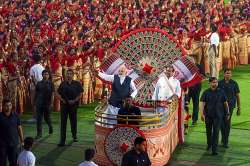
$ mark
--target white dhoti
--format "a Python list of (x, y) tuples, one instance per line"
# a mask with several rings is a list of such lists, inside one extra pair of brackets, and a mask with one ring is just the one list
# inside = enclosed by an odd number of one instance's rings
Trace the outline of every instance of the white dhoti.
[(217, 64), (215, 52), (214, 53), (213, 47), (210, 46), (209, 50), (208, 48), (208, 57), (209, 67), (210, 73), (210, 77), (214, 77), (218, 78), (219, 74), (218, 73)]
[[(113, 106), (109, 104), (105, 112), (105, 117), (104, 122), (106, 123), (107, 127), (112, 127), (110, 128), (114, 127), (115, 124), (116, 126), (117, 122), (117, 118), (118, 112), (120, 108), (116, 107)], [(108, 119), (111, 118), (113, 119)]]

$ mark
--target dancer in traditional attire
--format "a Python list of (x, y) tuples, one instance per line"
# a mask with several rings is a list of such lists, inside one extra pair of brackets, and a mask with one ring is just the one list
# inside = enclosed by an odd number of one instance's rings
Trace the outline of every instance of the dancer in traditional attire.
[(242, 28), (241, 26), (240, 32), (239, 39), (238, 37), (239, 45), (239, 64), (248, 64), (248, 59), (247, 44), (247, 38), (246, 31), (243, 26)]
[[(84, 91), (82, 95), (82, 104), (88, 104), (93, 102), (94, 100), (93, 83), (93, 79), (90, 71), (90, 67), (89, 65), (85, 65), (83, 68), (82, 79), (83, 77), (83, 87)], [(88, 58), (87, 63), (91, 64), (90, 59), (91, 58)]]
[(8, 76), (7, 87), (9, 96), (8, 97), (10, 98), (12, 105), (13, 112), (18, 112), (20, 113), (18, 109), (17, 108), (18, 90), (18, 86), (20, 82), (19, 83), (20, 76), (20, 72), (18, 68), (17, 61), (17, 57), (16, 53), (11, 53), (10, 60), (9, 58), (7, 63), (6, 61), (6, 67), (8, 72)]
[(58, 57), (51, 56), (50, 59), (51, 68), (52, 74), (52, 79), (54, 86), (56, 94), (55, 92), (54, 97), (54, 111), (59, 112), (60, 110), (60, 100), (57, 94), (57, 91), (62, 81), (62, 70), (63, 72), (62, 66), (60, 62), (60, 58), (59, 56), (61, 55), (56, 56)]

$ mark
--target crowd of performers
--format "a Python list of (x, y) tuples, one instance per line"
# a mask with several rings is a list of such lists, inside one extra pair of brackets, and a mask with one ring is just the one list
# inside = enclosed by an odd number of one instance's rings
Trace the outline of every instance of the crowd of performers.
[[(98, 67), (104, 57), (110, 54), (111, 49), (123, 34), (124, 35), (135, 29), (145, 27), (151, 27), (163, 29), (174, 36), (183, 46), (189, 55), (194, 56), (197, 62), (205, 65), (206, 74), (210, 72), (206, 54), (209, 46), (210, 25), (217, 25), (219, 37), (220, 35), (219, 56), (216, 62), (220, 70), (222, 65), (228, 68), (233, 68), (238, 64), (248, 64), (249, 40), (249, 21), (250, 9), (248, 1), (233, 1), (229, 4), (223, 4), (223, 2), (211, 0), (207, 1), (190, 0), (176, 1), (172, 0), (160, 1), (133, 0), (129, 1), (113, 0), (108, 2), (100, 0), (82, 0), (62, 1), (57, 0), (43, 1), (21, 0), (13, 1), (7, 0), (2, 2), (0, 9), (0, 42), (1, 46), (0, 50), (1, 82), (0, 101), (5, 96), (9, 96), (12, 100), (14, 109), (20, 113), (24, 111), (24, 107), (31, 95), (30, 90), (29, 69), (34, 63), (31, 57), (33, 51), (38, 50), (42, 56), (42, 65), (46, 68), (50, 69), (55, 87), (57, 89), (63, 77), (64, 70), (71, 67), (75, 73), (75, 79), (79, 80), (84, 86), (84, 93), (81, 99), (81, 103), (84, 104), (92, 102), (95, 96), (101, 98), (103, 85), (100, 80), (94, 79), (92, 73), (89, 68), (94, 68)], [(55, 97), (55, 110), (59, 111), (59, 100)]]

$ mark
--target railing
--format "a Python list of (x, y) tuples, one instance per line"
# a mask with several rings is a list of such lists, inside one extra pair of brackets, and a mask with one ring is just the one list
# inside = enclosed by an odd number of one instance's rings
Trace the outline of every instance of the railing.
[(141, 128), (158, 128), (163, 126), (166, 125), (169, 119), (174, 112), (176, 110), (178, 101), (176, 100), (173, 101), (167, 105), (167, 108), (165, 112), (161, 113), (155, 113), (155, 108), (152, 108), (152, 111), (142, 111), (142, 115), (121, 115), (115, 114), (117, 115), (105, 113), (105, 111), (108, 105), (107, 102), (104, 102), (99, 105), (95, 108), (95, 124), (99, 126), (111, 128), (121, 125), (130, 125), (134, 127)]

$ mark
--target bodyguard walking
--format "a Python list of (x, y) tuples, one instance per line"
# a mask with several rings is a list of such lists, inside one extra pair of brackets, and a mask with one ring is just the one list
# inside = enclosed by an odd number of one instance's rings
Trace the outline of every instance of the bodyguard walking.
[[(192, 98), (193, 107), (192, 118), (192, 125), (196, 125), (197, 124), (199, 109), (199, 102), (200, 94), (202, 86), (202, 83), (199, 83), (193, 86), (189, 87), (188, 92), (187, 99), (189, 103)], [(204, 75), (205, 75), (205, 74), (203, 66), (197, 63), (196, 64), (197, 68), (198, 68), (200, 73)]]
[(218, 88), (218, 81), (216, 77), (211, 77), (209, 80), (210, 88), (204, 91), (202, 95), (200, 100), (201, 104), (200, 103), (201, 118), (203, 122), (205, 120), (206, 127), (207, 143), (207, 150), (210, 150), (211, 146), (212, 148), (212, 155), (217, 155), (217, 149), (219, 132), (221, 124), (222, 119), (226, 116), (228, 119), (230, 115), (229, 110), (227, 99), (225, 94), (222, 90)]
[(66, 73), (66, 80), (61, 83), (58, 89), (58, 94), (61, 101), (61, 134), (60, 141), (58, 145), (59, 146), (63, 146), (65, 145), (66, 135), (67, 122), (68, 116), (69, 116), (71, 127), (71, 131), (74, 143), (75, 142), (77, 142), (77, 109), (79, 104), (79, 100), (83, 91), (82, 85), (77, 81), (73, 80), (73, 78), (74, 74), (72, 69), (68, 69)]
[(237, 116), (241, 115), (240, 114), (240, 92), (239, 87), (237, 82), (231, 79), (232, 75), (232, 71), (229, 69), (225, 69), (224, 72), (224, 79), (220, 81), (219, 82), (219, 88), (223, 90), (224, 91), (226, 95), (228, 100), (228, 105), (229, 107), (230, 117), (228, 121), (225, 117), (223, 120), (223, 124), (222, 122), (221, 128), (222, 142), (224, 147), (227, 148), (228, 148), (228, 142), (230, 131), (231, 123), (231, 119), (233, 112), (237, 102)]
[(42, 74), (43, 79), (36, 84), (35, 94), (35, 98), (37, 115), (37, 134), (36, 139), (38, 139), (42, 137), (42, 121), (43, 117), (49, 128), (49, 134), (51, 134), (53, 133), (53, 129), (51, 119), (51, 113), (54, 96), (54, 86), (52, 82), (49, 78), (50, 78), (50, 75), (48, 70), (44, 70), (43, 69)]
[(16, 113), (12, 112), (12, 104), (10, 100), (5, 99), (3, 102), (3, 112), (0, 112), (0, 162), (0, 166), (7, 166), (7, 158), (8, 160), (9, 166), (16, 166), (17, 164), (18, 146), (20, 142), (22, 146), (24, 142), (23, 133), (23, 132), (20, 120)]

